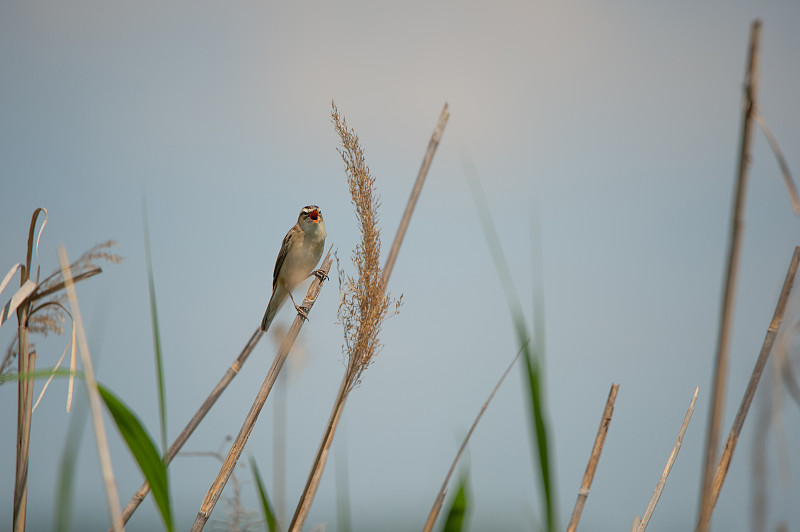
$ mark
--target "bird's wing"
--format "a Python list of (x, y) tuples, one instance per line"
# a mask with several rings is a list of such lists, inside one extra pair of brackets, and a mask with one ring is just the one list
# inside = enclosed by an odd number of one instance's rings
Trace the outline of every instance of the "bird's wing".
[(282, 245), (276, 260), (273, 276), (273, 292), (278, 281), (278, 275), (281, 268), (287, 255), (293, 235), (297, 232), (295, 230), (297, 225), (288, 231), (283, 240)]

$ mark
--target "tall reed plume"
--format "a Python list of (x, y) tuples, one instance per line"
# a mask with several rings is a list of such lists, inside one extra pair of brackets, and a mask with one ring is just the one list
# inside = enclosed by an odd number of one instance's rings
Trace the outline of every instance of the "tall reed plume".
[(379, 335), (384, 320), (399, 309), (402, 297), (394, 301), (385, 290), (383, 273), (379, 263), (381, 243), (378, 222), (381, 203), (375, 188), (375, 180), (365, 162), (364, 154), (355, 131), (347, 126), (345, 118), (339, 114), (336, 104), (332, 103), (331, 119), (343, 145), (337, 149), (343, 161), (352, 202), (355, 208), (358, 227), (362, 237), (354, 250), (352, 259), (357, 271), (356, 278), (347, 275), (339, 268), (339, 281), (343, 294), (338, 313), (339, 318), (343, 326), (345, 343), (343, 349), (348, 362), (347, 373), (347, 392), (360, 383), (361, 376), (381, 347)]
[(319, 485), (331, 444), (349, 392), (360, 383), (362, 375), (381, 347), (379, 335), (383, 321), (399, 308), (400, 300), (392, 300), (386, 292), (382, 269), (379, 264), (380, 252), (380, 231), (378, 224), (380, 201), (375, 190), (375, 180), (365, 162), (364, 154), (355, 131), (347, 126), (345, 119), (339, 113), (336, 105), (332, 102), (331, 118), (342, 144), (337, 150), (342, 158), (361, 236), (361, 242), (354, 248), (353, 261), (357, 271), (357, 277), (346, 276), (339, 267), (339, 281), (343, 291), (338, 316), (343, 326), (345, 343), (343, 349), (347, 362), (347, 367), (328, 423), (313, 463), (306, 485), (296, 508), (289, 530), (297, 531), (301, 530)]

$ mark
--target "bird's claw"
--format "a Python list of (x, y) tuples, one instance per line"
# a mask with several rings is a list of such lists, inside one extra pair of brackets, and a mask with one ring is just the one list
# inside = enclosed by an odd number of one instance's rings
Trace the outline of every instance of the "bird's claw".
[(298, 306), (294, 300), (291, 292), (289, 293), (291, 301), (295, 308), (297, 312), (303, 320), (308, 321), (308, 313), (309, 309), (303, 305)]
[(295, 304), (295, 308), (297, 312), (301, 317), (304, 321), (309, 321), (308, 314), (309, 309), (303, 306), (299, 306)]
[(328, 280), (329, 278), (328, 274), (322, 269), (317, 269), (312, 272), (311, 275), (313, 275), (322, 281)]

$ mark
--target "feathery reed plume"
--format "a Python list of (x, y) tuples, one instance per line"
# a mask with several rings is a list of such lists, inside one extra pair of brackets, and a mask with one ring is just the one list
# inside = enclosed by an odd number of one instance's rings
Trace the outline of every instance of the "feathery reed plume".
[(361, 376), (381, 348), (379, 335), (383, 321), (390, 315), (390, 307), (396, 313), (402, 301), (392, 299), (385, 291), (385, 283), (379, 262), (381, 242), (378, 224), (380, 200), (375, 190), (375, 180), (365, 162), (364, 154), (354, 129), (348, 127), (346, 121), (332, 101), (331, 118), (335, 129), (341, 140), (341, 147), (337, 149), (342, 159), (361, 237), (353, 252), (353, 261), (357, 271), (357, 277), (345, 276), (339, 268), (339, 282), (344, 288), (338, 314), (344, 330), (344, 342), (343, 351), (347, 359), (347, 368), (334, 404), (333, 410), (321, 442), (308, 479), (288, 530), (300, 530), (310, 509), (326, 463), (331, 443), (349, 392), (361, 382)]
[(391, 306), (397, 311), (403, 298), (393, 301), (386, 291), (379, 260), (381, 244), (378, 224), (380, 200), (375, 190), (375, 180), (366, 164), (358, 136), (352, 128), (348, 128), (345, 118), (339, 114), (337, 107), (332, 103), (332, 121), (343, 146), (337, 149), (344, 163), (352, 202), (355, 208), (358, 225), (362, 238), (353, 251), (353, 262), (357, 271), (356, 278), (345, 276), (340, 272), (340, 283), (344, 288), (342, 299), (339, 307), (338, 316), (343, 326), (345, 343), (343, 349), (348, 365), (346, 375), (347, 393), (358, 384), (364, 371), (381, 348), (379, 336), (383, 321), (389, 316)]

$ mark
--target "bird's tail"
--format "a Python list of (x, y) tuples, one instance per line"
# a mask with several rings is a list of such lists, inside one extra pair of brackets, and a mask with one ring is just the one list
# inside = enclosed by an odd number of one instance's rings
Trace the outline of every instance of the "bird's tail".
[(262, 331), (267, 332), (274, 317), (289, 293), (283, 289), (280, 284), (277, 284), (270, 299), (262, 321), (261, 328)]

